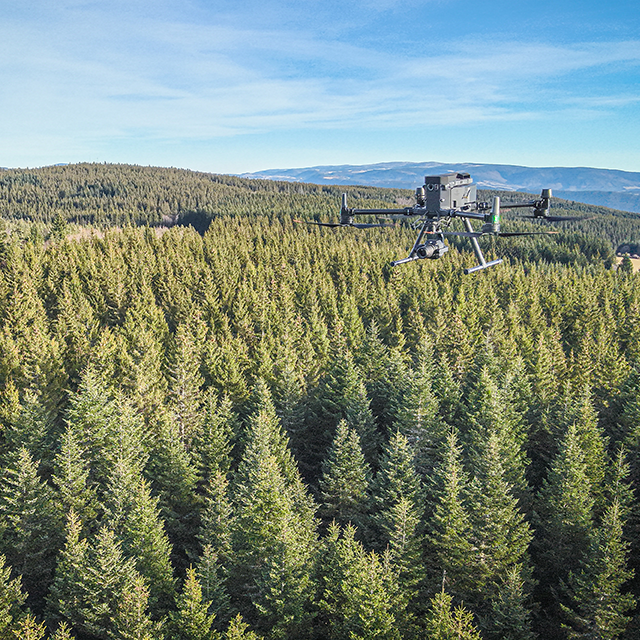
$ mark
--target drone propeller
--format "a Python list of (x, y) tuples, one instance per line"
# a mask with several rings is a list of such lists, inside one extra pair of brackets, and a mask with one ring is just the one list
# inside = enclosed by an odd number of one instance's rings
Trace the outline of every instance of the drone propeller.
[(504, 237), (526, 236), (541, 235), (553, 235), (561, 233), (557, 231), (546, 231), (544, 232), (501, 232), (494, 234), (490, 234), (495, 236)]
[(346, 226), (339, 223), (325, 223), (314, 221), (310, 221), (295, 219), (293, 219), (293, 222), (298, 223), (305, 224), (309, 224), (318, 226), (333, 227), (337, 227)]
[(384, 223), (352, 223), (350, 226), (361, 229), (365, 228), (388, 227), (392, 227), (397, 226), (393, 223), (388, 224)]
[(527, 218), (550, 222), (581, 221), (594, 219), (594, 216), (585, 217), (565, 216), (541, 216), (532, 215), (528, 216), (521, 216)]
[(491, 236), (504, 237), (525, 236), (538, 235), (551, 235), (558, 234), (558, 231), (547, 231), (543, 232), (497, 232), (493, 233), (491, 232), (487, 233), (477, 232), (443, 232), (443, 235), (448, 236), (455, 236), (473, 238), (479, 238), (487, 235)]
[(314, 221), (305, 221), (296, 219), (292, 219), (295, 223), (312, 224), (312, 225), (330, 227), (334, 228), (337, 227), (352, 227), (360, 229), (368, 228), (387, 227), (393, 227), (396, 225), (393, 223), (389, 224), (381, 223), (358, 223), (344, 224), (339, 222), (329, 223), (325, 223)]

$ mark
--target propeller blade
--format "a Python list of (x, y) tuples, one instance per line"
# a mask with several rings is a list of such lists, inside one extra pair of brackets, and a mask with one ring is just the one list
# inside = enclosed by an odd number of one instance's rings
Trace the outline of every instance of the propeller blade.
[[(478, 238), (483, 236), (484, 234), (477, 232), (443, 232), (443, 235), (448, 236), (468, 237), (473, 238)], [(436, 233), (440, 236), (439, 232)]]
[(489, 234), (501, 237), (511, 237), (521, 236), (544, 235), (553, 235), (561, 233), (557, 231), (548, 231), (546, 232), (502, 232), (495, 234)]
[(360, 229), (368, 228), (385, 227), (393, 227), (397, 225), (390, 223), (392, 224), (379, 223), (355, 223), (348, 225)]
[(595, 216), (582, 217), (568, 216), (523, 216), (523, 217), (532, 219), (541, 220), (549, 222), (580, 221), (590, 220), (595, 218)]
[(347, 226), (340, 223), (324, 223), (313, 221), (306, 221), (295, 219), (293, 219), (293, 222), (297, 223), (308, 224), (319, 226), (331, 227), (335, 228), (336, 227)]

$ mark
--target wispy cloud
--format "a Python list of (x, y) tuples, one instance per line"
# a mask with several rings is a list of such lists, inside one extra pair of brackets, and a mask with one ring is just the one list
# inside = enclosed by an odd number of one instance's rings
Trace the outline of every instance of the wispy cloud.
[[(294, 3), (279, 3), (284, 19), (263, 24), (251, 19), (260, 14), (259, 2), (243, 17), (233, 3), (221, 2), (217, 16), (203, 2), (191, 0), (186, 13), (177, 12), (175, 3), (165, 0), (155, 5), (139, 0), (113, 5), (68, 0), (53, 8), (43, 2), (39, 19), (25, 20), (23, 15), (11, 14), (0, 24), (0, 69), (3, 79), (0, 132), (7, 140), (10, 130), (27, 129), (44, 140), (67, 137), (91, 139), (132, 135), (160, 139), (198, 139), (274, 130), (344, 128), (354, 129), (461, 125), (494, 121), (529, 121), (564, 112), (592, 118), (638, 102), (632, 87), (605, 83), (601, 92), (592, 85), (587, 93), (562, 81), (577, 74), (596, 74), (605, 78), (619, 77), (627, 70), (636, 74), (640, 65), (640, 40), (556, 43), (485, 38), (482, 44), (462, 38), (458, 41), (429, 41), (415, 50), (377, 46), (374, 38), (349, 38), (341, 36), (350, 17), (328, 32), (298, 20)], [(401, 6), (397, 0), (360, 0), (358, 10), (385, 13)]]

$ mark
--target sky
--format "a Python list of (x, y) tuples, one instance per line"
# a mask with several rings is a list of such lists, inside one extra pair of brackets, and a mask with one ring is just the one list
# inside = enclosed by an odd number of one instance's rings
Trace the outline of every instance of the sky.
[(0, 0), (0, 167), (34, 167), (59, 163), (102, 162), (178, 167), (221, 173), (240, 173), (266, 169), (398, 161), (474, 162), (543, 166), (581, 166), (640, 171), (640, 6), (636, 0), (601, 1), (543, 0), (124, 0)]

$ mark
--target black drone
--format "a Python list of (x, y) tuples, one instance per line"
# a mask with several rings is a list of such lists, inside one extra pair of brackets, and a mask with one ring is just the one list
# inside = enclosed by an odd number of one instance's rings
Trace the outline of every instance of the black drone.
[[(392, 262), (393, 266), (420, 259), (438, 259), (450, 249), (445, 242), (445, 236), (458, 236), (469, 238), (479, 265), (463, 270), (467, 274), (502, 263), (502, 259), (486, 262), (477, 239), (483, 236), (505, 237), (554, 234), (558, 232), (502, 232), (500, 226), (500, 209), (533, 208), (533, 214), (526, 217), (549, 222), (576, 221), (586, 218), (554, 216), (549, 215), (551, 189), (543, 189), (540, 198), (528, 201), (500, 204), (500, 197), (494, 197), (492, 204), (476, 201), (476, 187), (468, 173), (452, 173), (444, 175), (426, 176), (424, 186), (416, 189), (416, 204), (400, 209), (360, 209), (347, 207), (347, 194), (342, 194), (342, 203), (339, 223), (306, 222), (320, 226), (366, 228), (395, 226), (393, 223), (354, 223), (354, 216), (363, 215), (386, 216), (393, 218), (415, 218), (414, 226), (420, 230), (408, 257)], [(462, 218), (466, 231), (448, 231), (449, 226), (454, 218)], [(478, 220), (484, 223), (478, 232), (473, 229), (471, 220)]]

